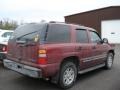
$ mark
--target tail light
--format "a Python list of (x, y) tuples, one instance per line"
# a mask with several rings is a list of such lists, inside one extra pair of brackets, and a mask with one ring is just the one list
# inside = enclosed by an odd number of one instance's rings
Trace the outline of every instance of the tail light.
[(46, 51), (47, 50), (39, 50), (38, 53), (38, 58), (39, 56), (37, 63), (43, 65), (47, 64)]
[(7, 46), (3, 46), (2, 51), (5, 52), (7, 51)]

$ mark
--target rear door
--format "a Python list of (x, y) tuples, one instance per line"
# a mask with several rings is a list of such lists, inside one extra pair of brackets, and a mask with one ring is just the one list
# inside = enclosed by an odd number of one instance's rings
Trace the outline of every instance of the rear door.
[(14, 60), (28, 62), (34, 62), (34, 64), (37, 60), (38, 56), (38, 51), (40, 42), (39, 42), (40, 40), (42, 44), (44, 40), (43, 39), (44, 35), (43, 31), (44, 32), (46, 28), (44, 27), (47, 25), (33, 24), (29, 24), (27, 25), (21, 26), (17, 28), (10, 39), (9, 43), (8, 44), (8, 58), (12, 58), (10, 59)]
[(76, 30), (76, 51), (79, 57), (80, 61), (80, 68), (81, 70), (91, 67), (92, 63), (91, 65), (91, 62), (88, 61), (89, 59), (92, 55), (91, 50), (92, 50), (91, 45), (89, 42), (88, 34), (86, 29), (83, 29), (79, 28), (77, 29)]

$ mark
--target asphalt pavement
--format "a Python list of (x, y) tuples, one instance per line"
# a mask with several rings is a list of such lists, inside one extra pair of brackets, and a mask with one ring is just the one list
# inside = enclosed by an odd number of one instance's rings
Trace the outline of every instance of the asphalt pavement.
[[(116, 53), (115, 57), (114, 62), (113, 68), (110, 70), (106, 70), (102, 68), (92, 71), (82, 75), (78, 75), (77, 80), (74, 86), (68, 90), (120, 90), (120, 45), (116, 45), (115, 51)], [(2, 63), (0, 63), (0, 90), (61, 90), (58, 86), (47, 81), (40, 79), (36, 79), (30, 78), (26, 76), (24, 76), (20, 74), (10, 70), (3, 67)]]

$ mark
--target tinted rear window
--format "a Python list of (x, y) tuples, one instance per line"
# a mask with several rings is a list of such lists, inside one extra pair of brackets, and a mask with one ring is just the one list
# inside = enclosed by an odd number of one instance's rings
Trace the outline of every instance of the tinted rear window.
[(47, 24), (26, 24), (28, 25), (23, 25), (18, 27), (13, 34), (14, 35), (10, 38), (22, 39), (26, 39), (30, 40), (33, 39), (38, 35), (41, 40), (45, 39), (44, 38), (44, 33), (46, 30), (46, 28)]
[(49, 24), (47, 36), (46, 41), (48, 43), (66, 43), (70, 42), (70, 27), (68, 25), (54, 24)]

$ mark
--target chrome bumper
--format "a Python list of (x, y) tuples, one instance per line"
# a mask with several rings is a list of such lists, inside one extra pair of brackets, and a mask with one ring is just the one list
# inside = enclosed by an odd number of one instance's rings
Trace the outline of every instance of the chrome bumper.
[(14, 71), (21, 73), (21, 74), (29, 76), (35, 78), (42, 78), (42, 74), (40, 69), (29, 66), (15, 62), (7, 59), (4, 59), (3, 62), (4, 66)]

